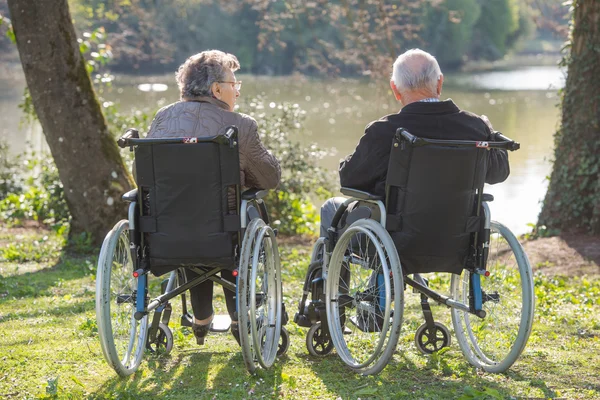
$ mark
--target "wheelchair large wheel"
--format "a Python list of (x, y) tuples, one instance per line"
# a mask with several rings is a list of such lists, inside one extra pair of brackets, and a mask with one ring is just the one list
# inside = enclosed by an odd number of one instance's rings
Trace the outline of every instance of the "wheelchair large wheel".
[(258, 365), (267, 368), (272, 366), (277, 355), (281, 333), (282, 311), (282, 292), (280, 262), (274, 231), (260, 219), (255, 217), (248, 225), (243, 239), (237, 286), (238, 293), (237, 302), (240, 327), (247, 327), (247, 329), (240, 328), (240, 341), (244, 360), (247, 368), (252, 374)]
[(126, 376), (135, 372), (139, 366), (146, 346), (148, 319), (147, 315), (138, 321), (134, 317), (136, 310), (136, 301), (135, 294), (138, 289), (138, 280), (133, 277), (133, 264), (130, 249), (129, 224), (128, 220), (121, 220), (107, 235), (102, 246), (98, 262), (96, 285), (96, 313), (99, 335), (104, 356), (111, 367), (121, 376)]
[(361, 219), (352, 224), (342, 235), (334, 248), (328, 270), (326, 289), (326, 311), (331, 337), (337, 352), (344, 362), (356, 371), (365, 375), (378, 373), (387, 365), (395, 350), (400, 332), (404, 305), (403, 280), (400, 262), (395, 246), (386, 230), (374, 220)]
[[(486, 314), (484, 318), (480, 318), (470, 313), (453, 308), (452, 319), (458, 342), (467, 360), (473, 365), (486, 371), (495, 373), (507, 370), (517, 359), (523, 350), (531, 332), (534, 312), (534, 298), (532, 272), (528, 259), (522, 247), (512, 232), (502, 224), (492, 221), (489, 254), (486, 269), (491, 274), (487, 277), (480, 275), (484, 310)], [(451, 290), (453, 298), (469, 305), (470, 289), (470, 273), (465, 270), (461, 276), (453, 274), (451, 282)]]

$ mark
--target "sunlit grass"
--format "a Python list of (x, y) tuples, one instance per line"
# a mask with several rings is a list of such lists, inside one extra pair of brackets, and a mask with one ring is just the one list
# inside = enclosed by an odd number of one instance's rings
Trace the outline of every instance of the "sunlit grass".
[[(175, 345), (171, 355), (156, 357), (146, 354), (138, 372), (128, 379), (119, 379), (104, 361), (99, 342), (94, 308), (96, 256), (78, 257), (60, 252), (60, 245), (47, 261), (18, 263), (4, 259), (0, 261), (0, 398), (37, 398), (55, 393), (57, 398), (147, 399), (170, 398), (182, 399), (255, 398), (326, 399), (405, 398), (410, 399), (487, 398), (497, 392), (501, 398), (541, 398), (592, 399), (600, 396), (600, 277), (575, 278), (535, 276), (536, 313), (533, 333), (523, 354), (506, 374), (489, 374), (476, 370), (467, 363), (453, 337), (451, 347), (431, 356), (422, 356), (414, 346), (414, 333), (423, 320), (418, 295), (407, 289), (404, 323), (397, 350), (389, 365), (376, 377), (357, 376), (343, 364), (335, 352), (321, 360), (308, 355), (305, 345), (306, 330), (291, 322), (286, 326), (291, 336), (291, 347), (272, 369), (251, 375), (246, 372), (238, 346), (229, 334), (210, 334), (204, 347), (197, 346), (189, 328), (180, 326), (181, 305), (179, 298), (173, 301), (174, 309), (170, 325), (173, 330)], [(310, 255), (310, 248), (282, 246), (284, 300), (291, 320), (296, 312)], [(448, 274), (429, 274), (430, 286), (448, 294), (449, 278)], [(444, 306), (431, 305), (435, 319), (451, 328), (449, 309)], [(215, 308), (219, 314), (226, 313), (222, 291), (218, 287), (215, 291)], [(34, 248), (22, 246), (23, 258), (31, 259)]]

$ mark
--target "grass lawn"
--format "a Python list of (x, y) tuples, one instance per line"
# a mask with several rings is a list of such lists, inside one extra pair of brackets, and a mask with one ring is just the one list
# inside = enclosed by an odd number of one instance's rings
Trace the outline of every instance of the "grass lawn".
[[(418, 295), (406, 292), (406, 312), (399, 344), (391, 362), (379, 375), (366, 377), (355, 374), (333, 353), (324, 359), (309, 356), (305, 346), (306, 330), (290, 322), (287, 327), (291, 337), (291, 348), (270, 371), (260, 370), (253, 376), (246, 372), (238, 345), (229, 334), (211, 334), (202, 348), (196, 345), (190, 329), (178, 325), (180, 301), (176, 298), (171, 325), (175, 340), (174, 350), (167, 356), (146, 355), (138, 372), (128, 378), (119, 378), (104, 360), (98, 338), (94, 307), (96, 256), (80, 256), (62, 251), (63, 240), (53, 232), (36, 229), (15, 230), (0, 227), (0, 399), (50, 398), (149, 399), (365, 399), (369, 398), (444, 399), (527, 398), (600, 399), (600, 277), (535, 276), (536, 313), (533, 333), (522, 356), (506, 374), (487, 374), (467, 364), (455, 340), (447, 350), (431, 356), (422, 356), (414, 346), (414, 332), (423, 321), (418, 302)], [(301, 245), (286, 245), (281, 248), (284, 274), (284, 298), (291, 320), (297, 308), (311, 248)], [(451, 328), (449, 309), (433, 306), (434, 318)], [(217, 289), (217, 313), (225, 313), (222, 289)]]

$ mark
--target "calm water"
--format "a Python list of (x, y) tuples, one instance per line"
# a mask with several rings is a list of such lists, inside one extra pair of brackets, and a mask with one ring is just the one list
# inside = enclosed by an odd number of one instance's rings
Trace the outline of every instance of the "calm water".
[[(563, 72), (553, 67), (530, 67), (517, 70), (447, 76), (443, 97), (450, 97), (462, 108), (488, 116), (495, 129), (521, 143), (521, 150), (510, 154), (511, 174), (506, 182), (486, 189), (497, 198), (491, 205), (494, 219), (504, 222), (517, 233), (527, 232), (527, 223), (535, 222), (547, 185), (545, 178), (550, 172), (549, 160), (552, 155), (552, 136), (557, 126), (559, 114), (556, 90), (564, 84)], [(315, 142), (330, 152), (322, 162), (323, 166), (337, 170), (339, 159), (353, 151), (367, 123), (384, 115), (397, 112), (399, 107), (385, 86), (343, 79), (319, 81), (297, 76), (285, 77), (262, 77), (240, 76), (243, 81), (242, 96), (248, 97), (263, 93), (268, 104), (286, 101), (296, 103), (307, 112), (305, 123), (295, 139), (306, 143)], [(18, 71), (9, 72), (0, 70), (0, 137), (8, 142), (14, 154), (29, 148), (39, 151), (46, 147), (39, 126), (20, 126), (21, 114), (18, 106), (24, 84), (23, 78)], [(168, 104), (178, 99), (177, 92), (172, 76), (147, 78), (120, 77), (114, 89), (107, 97), (121, 104), (122, 110), (126, 111), (133, 107), (154, 110), (157, 104)], [(144, 84), (150, 81), (155, 85)]]

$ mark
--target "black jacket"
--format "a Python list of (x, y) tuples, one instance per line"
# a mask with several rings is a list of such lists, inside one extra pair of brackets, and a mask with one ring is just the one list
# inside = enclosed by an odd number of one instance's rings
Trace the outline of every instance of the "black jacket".
[[(385, 185), (392, 141), (397, 128), (404, 128), (416, 136), (432, 139), (492, 141), (492, 131), (481, 117), (469, 112), (460, 110), (451, 99), (438, 102), (415, 102), (404, 107), (399, 113), (386, 116), (377, 121), (371, 122), (365, 129), (365, 133), (360, 140), (354, 153), (341, 162), (339, 171), (341, 186), (365, 191), (376, 195), (385, 196)], [(488, 168), (485, 181), (490, 184), (502, 182), (507, 178), (510, 172), (507, 150), (491, 149), (488, 153)]]

